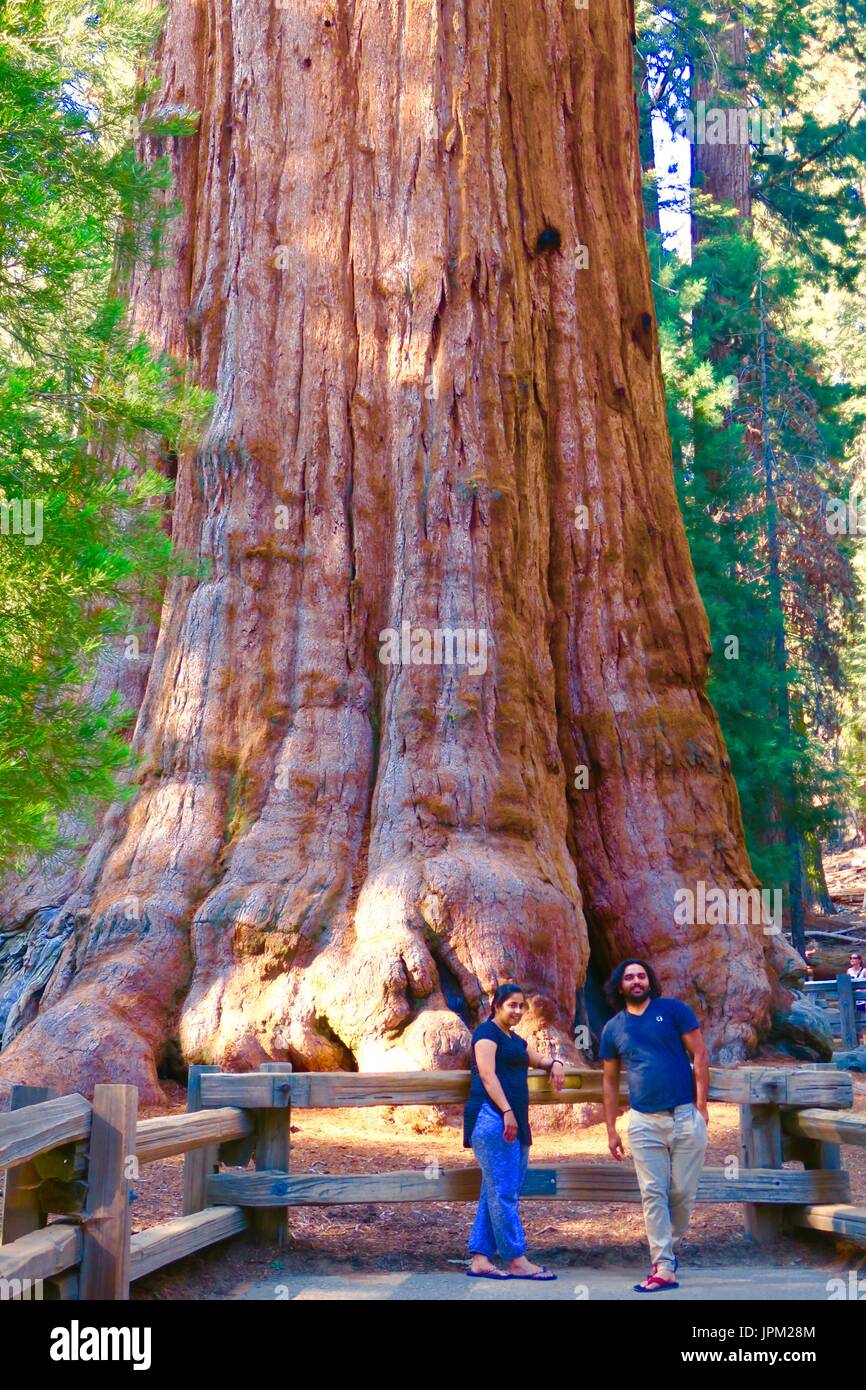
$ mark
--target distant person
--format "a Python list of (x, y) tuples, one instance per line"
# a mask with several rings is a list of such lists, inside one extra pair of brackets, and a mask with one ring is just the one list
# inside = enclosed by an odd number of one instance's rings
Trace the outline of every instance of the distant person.
[(639, 1184), (652, 1267), (647, 1279), (633, 1287), (641, 1294), (675, 1290), (678, 1260), (674, 1249), (685, 1233), (695, 1198), (708, 1140), (708, 1057), (697, 1019), (691, 1008), (680, 1000), (664, 997), (652, 967), (643, 960), (629, 959), (619, 964), (604, 987), (610, 1008), (619, 1010), (603, 1029), (599, 1050), (604, 1063), (603, 1096), (610, 1152), (617, 1161), (624, 1160), (624, 1148), (616, 1129), (621, 1064), (625, 1063), (631, 1107), (628, 1119), (628, 1138)]
[[(862, 955), (857, 952), (850, 952), (849, 965), (846, 973), (857, 983), (866, 983), (866, 972), (864, 968)], [(855, 992), (855, 1006), (858, 1011), (866, 1014), (866, 999), (857, 998)]]
[[(557, 1275), (527, 1260), (525, 1237), (519, 1214), (519, 1197), (527, 1166), (530, 1146), (528, 1071), (530, 1066), (549, 1070), (554, 1090), (562, 1089), (565, 1066), (559, 1057), (542, 1058), (513, 1031), (527, 1007), (524, 991), (515, 983), (499, 985), (493, 997), (490, 1017), (475, 1030), (472, 1039), (472, 1071), (470, 1093), (464, 1110), (464, 1147), (472, 1147), (482, 1172), (482, 1184), (477, 1213), (469, 1241), (471, 1263), (467, 1276), (476, 1278), (554, 1280)], [(497, 1252), (508, 1263), (507, 1270), (499, 1269), (492, 1261)]]
[(849, 959), (849, 966), (846, 973), (857, 982), (866, 981), (866, 969), (864, 969), (863, 958), (861, 954), (857, 952), (851, 952)]

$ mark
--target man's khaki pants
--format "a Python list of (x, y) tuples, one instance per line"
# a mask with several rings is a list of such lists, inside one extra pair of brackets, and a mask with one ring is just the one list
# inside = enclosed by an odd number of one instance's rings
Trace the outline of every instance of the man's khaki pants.
[(647, 1114), (630, 1109), (628, 1117), (628, 1141), (633, 1156), (641, 1194), (643, 1210), (652, 1263), (665, 1273), (673, 1273), (675, 1267), (674, 1248), (686, 1231), (703, 1165), (708, 1140), (706, 1123), (693, 1104), (683, 1104), (671, 1110)]

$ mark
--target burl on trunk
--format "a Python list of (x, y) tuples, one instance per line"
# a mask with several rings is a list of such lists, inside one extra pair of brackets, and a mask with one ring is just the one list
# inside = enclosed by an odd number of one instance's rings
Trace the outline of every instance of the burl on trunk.
[(138, 722), (139, 792), (129, 807), (113, 810), (62, 913), (75, 925), (35, 1017), (2, 1054), (3, 1075), (89, 1088), (97, 1079), (132, 1080), (155, 1098), (157, 1060), (177, 1037), (186, 1059), (249, 1068), (272, 1056), (312, 1069), (462, 1066), (470, 1031), (497, 980), (518, 978), (532, 996), (527, 1035), (552, 1037), (570, 1055), (575, 999), (592, 945), (603, 969), (635, 950), (650, 955), (666, 987), (698, 1008), (717, 1056), (742, 1057), (767, 1019), (771, 982), (761, 925), (677, 925), (673, 893), (700, 881), (726, 889), (754, 886), (722, 738), (705, 690), (709, 640), (676, 501), (641, 212), (630, 7), (621, 0), (579, 8), (570, 0), (332, 0), (172, 0), (159, 53), (160, 108), (201, 111), (199, 135), (144, 145), (170, 157), (185, 211), (175, 224), (172, 266), (138, 271), (131, 290), (136, 321), (216, 394), (216, 410), (201, 448), (178, 461), (175, 542), (210, 567), (169, 587)]

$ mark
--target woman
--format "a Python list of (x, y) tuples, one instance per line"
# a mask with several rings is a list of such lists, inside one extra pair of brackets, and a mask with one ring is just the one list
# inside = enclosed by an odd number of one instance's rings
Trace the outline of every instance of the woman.
[[(527, 1166), (531, 1136), (528, 1115), (528, 1067), (548, 1069), (555, 1090), (561, 1090), (565, 1071), (561, 1058), (541, 1058), (513, 1031), (527, 1007), (524, 991), (515, 983), (501, 985), (494, 994), (490, 1018), (476, 1029), (472, 1038), (472, 1080), (464, 1115), (464, 1147), (473, 1147), (483, 1178), (477, 1214), (469, 1242), (470, 1261), (469, 1278), (554, 1280), (557, 1275), (530, 1262), (525, 1255), (526, 1242), (518, 1210), (519, 1196)], [(499, 1269), (491, 1260), (497, 1251), (508, 1264), (507, 1272)]]
[[(849, 967), (846, 973), (857, 984), (866, 983), (866, 971), (864, 967), (862, 955), (858, 952), (851, 952)], [(866, 1000), (858, 997), (855, 990), (855, 1002), (856, 1010), (866, 1013)]]
[(866, 970), (864, 968), (862, 955), (858, 952), (851, 952), (849, 958), (849, 966), (846, 972), (852, 979), (858, 982), (862, 982), (866, 981)]

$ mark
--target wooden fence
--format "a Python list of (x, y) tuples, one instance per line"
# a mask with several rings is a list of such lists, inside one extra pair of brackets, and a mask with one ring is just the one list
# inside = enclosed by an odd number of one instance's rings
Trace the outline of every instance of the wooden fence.
[(862, 1008), (858, 1011), (857, 1005), (866, 1002), (866, 983), (856, 982), (843, 972), (833, 980), (807, 981), (803, 987), (806, 993), (827, 1010), (828, 1018), (834, 1037), (834, 1046), (844, 1050), (850, 1050), (858, 1046), (861, 1034), (866, 1026), (866, 1012)]
[[(253, 1073), (229, 1074), (211, 1066), (190, 1068), (187, 1113), (137, 1121), (137, 1089), (123, 1085), (97, 1085), (92, 1104), (78, 1094), (55, 1098), (43, 1088), (15, 1087), (12, 1112), (0, 1116), (0, 1168), (7, 1171), (0, 1250), (0, 1297), (38, 1296), (84, 1300), (128, 1298), (130, 1281), (247, 1228), (278, 1244), (286, 1238), (289, 1207), (300, 1205), (382, 1202), (471, 1201), (478, 1197), (481, 1176), (476, 1168), (334, 1175), (289, 1172), (290, 1124), (292, 1109), (463, 1103), (468, 1093), (469, 1073), (293, 1073), (289, 1065), (276, 1063)], [(833, 1067), (711, 1068), (709, 1100), (740, 1105), (741, 1152), (722, 1169), (705, 1168), (696, 1197), (699, 1202), (743, 1203), (747, 1228), (758, 1241), (773, 1237), (781, 1228), (810, 1228), (866, 1243), (866, 1209), (848, 1205), (849, 1179), (840, 1159), (842, 1144), (866, 1145), (866, 1117), (843, 1113), (854, 1102), (851, 1076)], [(528, 1199), (621, 1203), (639, 1201), (638, 1184), (631, 1164), (586, 1162), (530, 1165), (523, 1194)], [(184, 1153), (183, 1214), (131, 1237), (131, 1202), (140, 1165)], [(562, 1092), (554, 1092), (545, 1073), (529, 1074), (532, 1105), (601, 1102), (601, 1071), (569, 1069)], [(802, 1162), (802, 1170), (781, 1167), (788, 1158)]]

